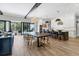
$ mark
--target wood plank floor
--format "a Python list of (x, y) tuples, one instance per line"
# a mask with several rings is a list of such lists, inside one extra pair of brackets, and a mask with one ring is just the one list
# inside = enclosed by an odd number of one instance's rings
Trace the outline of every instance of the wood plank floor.
[(67, 41), (60, 41), (50, 38), (50, 44), (48, 44), (48, 45), (44, 47), (40, 47), (38, 48), (37, 46), (33, 46), (31, 49), (27, 47), (29, 46), (26, 45), (26, 41), (22, 38), (24, 37), (20, 35), (16, 36), (15, 36), (13, 48), (12, 52), (12, 56), (79, 56), (79, 39), (71, 39)]

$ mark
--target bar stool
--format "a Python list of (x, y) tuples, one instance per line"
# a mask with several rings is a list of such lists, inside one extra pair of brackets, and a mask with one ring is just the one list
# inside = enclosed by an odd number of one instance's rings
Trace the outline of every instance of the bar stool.
[(57, 32), (53, 30), (52, 33), (52, 37), (56, 39), (58, 38), (58, 32)]
[(61, 30), (58, 30), (58, 40), (63, 40), (63, 34)]

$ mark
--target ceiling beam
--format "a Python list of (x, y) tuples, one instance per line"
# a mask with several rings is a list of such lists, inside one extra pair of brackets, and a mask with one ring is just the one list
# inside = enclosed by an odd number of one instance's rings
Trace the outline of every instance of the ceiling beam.
[(34, 5), (27, 14), (24, 18), (25, 19), (26, 19), (28, 14), (30, 13), (42, 4), (43, 3), (35, 3)]

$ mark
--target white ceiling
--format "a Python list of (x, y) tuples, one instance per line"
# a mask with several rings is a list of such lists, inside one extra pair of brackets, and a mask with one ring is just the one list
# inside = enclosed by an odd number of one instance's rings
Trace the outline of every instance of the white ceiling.
[(64, 16), (62, 15), (75, 13), (77, 12), (78, 14), (79, 10), (79, 4), (75, 3), (44, 3), (41, 5), (35, 10), (33, 12), (28, 15), (31, 17), (50, 17), (48, 18), (53, 17), (51, 18), (56, 17), (57, 17), (61, 15)]
[(25, 16), (33, 6), (35, 4), (33, 3), (0, 3), (0, 10), (4, 13), (12, 13), (13, 14)]
[[(31, 12), (28, 16), (31, 17), (55, 17), (60, 15), (69, 14), (70, 13), (79, 12), (79, 4), (73, 3), (44, 3), (42, 4), (35, 10)], [(5, 13), (13, 13), (13, 14), (25, 16), (33, 6), (35, 3), (0, 3), (0, 9), (3, 13), (7, 12)]]

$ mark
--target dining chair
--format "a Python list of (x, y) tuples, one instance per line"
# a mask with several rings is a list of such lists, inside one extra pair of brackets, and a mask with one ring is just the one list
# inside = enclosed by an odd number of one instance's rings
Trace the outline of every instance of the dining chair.
[(27, 47), (31, 48), (34, 47), (34, 42), (36, 41), (34, 37), (30, 35), (24, 35), (24, 40), (26, 40), (27, 46)]
[(25, 41), (28, 47), (29, 46), (30, 46), (31, 41), (29, 35), (25, 35), (23, 36)]
[(57, 39), (58, 35), (58, 32), (53, 30), (52, 30), (51, 34), (52, 33), (51, 35), (53, 36), (51, 37)]

